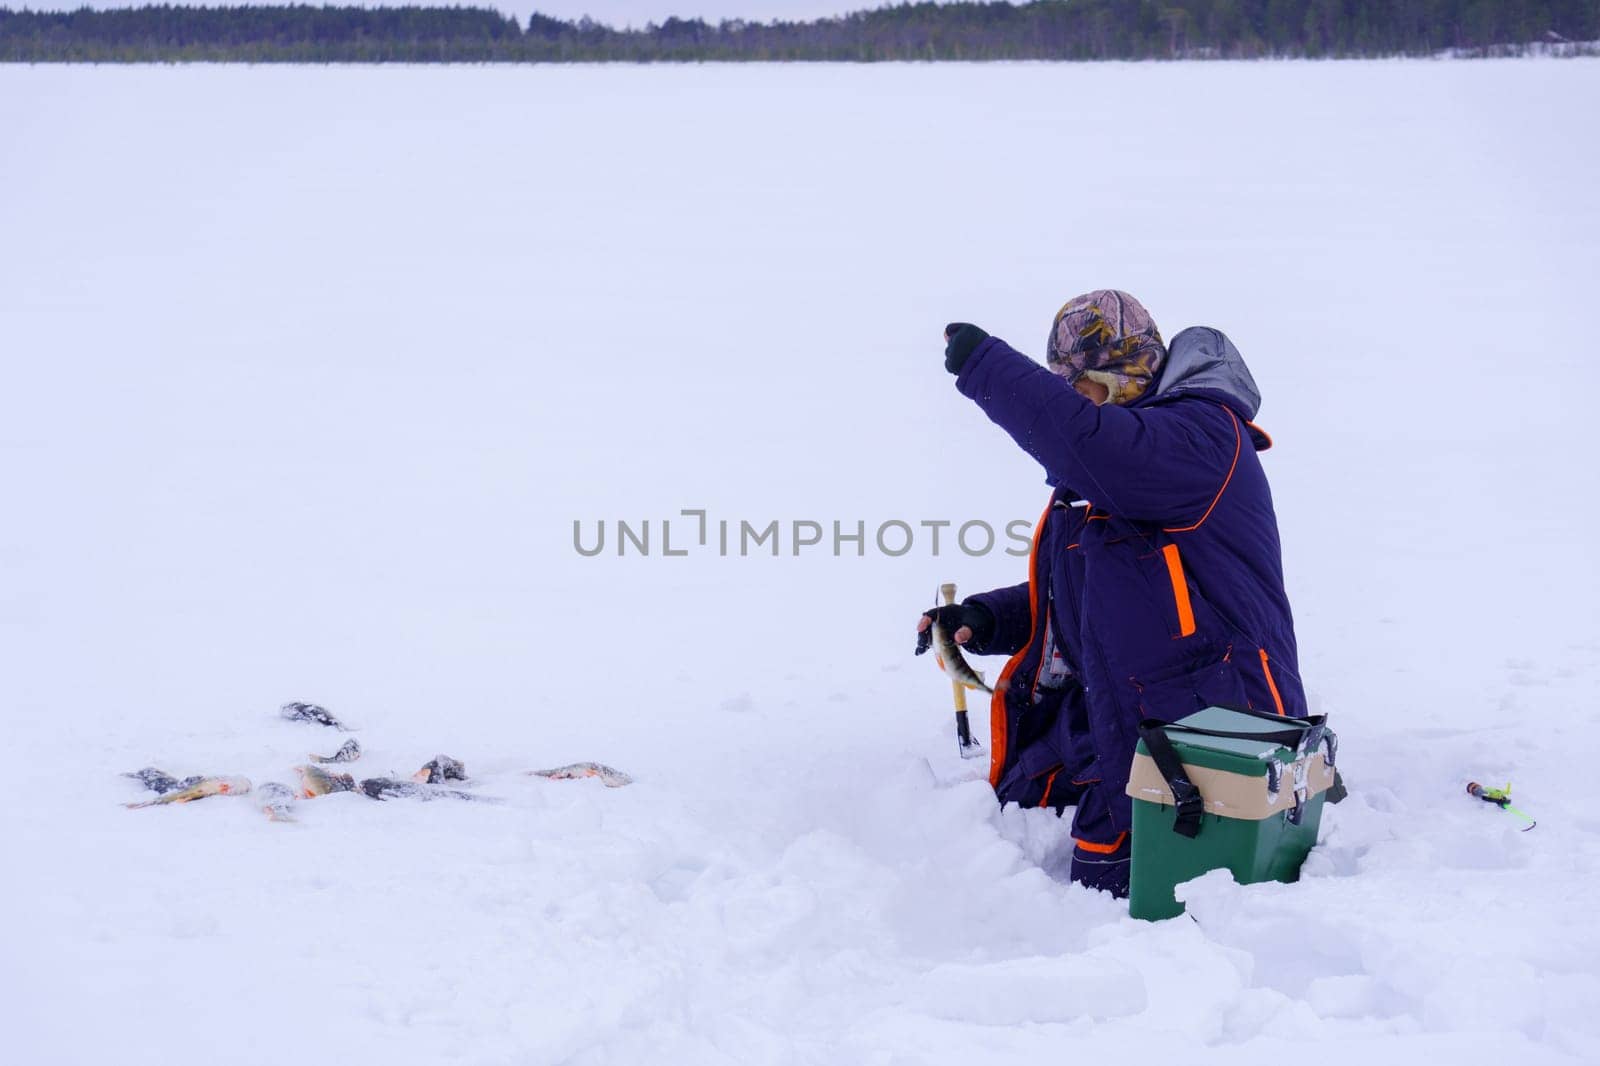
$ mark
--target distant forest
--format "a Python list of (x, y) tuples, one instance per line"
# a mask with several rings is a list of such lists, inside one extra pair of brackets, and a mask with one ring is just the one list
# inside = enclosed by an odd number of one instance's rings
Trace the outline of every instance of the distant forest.
[(0, 62), (578, 62), (1052, 60), (1397, 56), (1441, 53), (1494, 54), (1544, 46), (1592, 52), (1600, 31), (1599, 0), (1039, 0), (1032, 3), (905, 4), (810, 22), (703, 21), (672, 18), (640, 29), (619, 30), (585, 19), (570, 23), (534, 13), (525, 25), (495, 10), (462, 7), (148, 6), (135, 9), (46, 12), (0, 8)]

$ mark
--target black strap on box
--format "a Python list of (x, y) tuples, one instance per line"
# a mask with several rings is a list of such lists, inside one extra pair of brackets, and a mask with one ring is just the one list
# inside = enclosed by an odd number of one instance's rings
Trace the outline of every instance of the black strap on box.
[(1185, 768), (1165, 730), (1168, 723), (1153, 719), (1145, 719), (1138, 724), (1141, 738), (1172, 793), (1176, 810), (1174, 831), (1188, 838), (1198, 836), (1203, 812), (1203, 799), (1198, 789), (1188, 777)]
[(1199, 835), (1205, 801), (1189, 777), (1166, 731), (1175, 730), (1195, 735), (1271, 743), (1290, 748), (1298, 755), (1312, 753), (1327, 740), (1328, 746), (1327, 766), (1333, 768), (1337, 741), (1326, 727), (1326, 716), (1319, 715), (1301, 719), (1291, 719), (1246, 708), (1223, 707), (1228, 710), (1278, 724), (1288, 721), (1296, 725), (1274, 731), (1256, 732), (1217, 730), (1148, 718), (1139, 721), (1140, 736), (1173, 795), (1176, 812), (1174, 831), (1189, 838)]

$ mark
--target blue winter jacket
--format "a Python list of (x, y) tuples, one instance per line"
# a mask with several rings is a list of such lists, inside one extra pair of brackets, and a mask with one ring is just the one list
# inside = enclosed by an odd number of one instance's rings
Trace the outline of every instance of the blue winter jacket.
[(1055, 374), (991, 336), (965, 362), (956, 385), (1043, 466), (1055, 491), (1037, 528), (1026, 583), (970, 597), (993, 612), (997, 629), (983, 652), (1010, 655), (991, 704), (991, 780), (1001, 801), (1030, 806), (1080, 805), (1073, 835), (1096, 851), (1121, 843), (1131, 824), (1131, 802), (1124, 794), (1141, 716), (1172, 720), (1210, 704), (1247, 706), (1298, 717), (1307, 714), (1290, 607), (1284, 590), (1278, 531), (1268, 484), (1256, 453), (1271, 443), (1252, 423), (1260, 396), (1238, 351), (1219, 330), (1192, 327), (1174, 337), (1160, 375), (1147, 394), (1128, 406), (1096, 406)]

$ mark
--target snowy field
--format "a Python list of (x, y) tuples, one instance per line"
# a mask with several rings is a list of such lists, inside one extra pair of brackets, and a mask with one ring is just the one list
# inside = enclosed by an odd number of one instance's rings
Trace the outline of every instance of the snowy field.
[[(1594, 1062), (1600, 1059), (1600, 829), (1595, 447), (1600, 60), (1340, 64), (482, 69), (0, 68), (0, 686), (6, 743), (0, 1029), (15, 1063), (290, 1062), (921, 1064), (953, 1062)], [(1258, 378), (1306, 682), (1340, 734), (1350, 786), (1297, 885), (1196, 884), (1189, 918), (1150, 925), (1065, 880), (1066, 828), (1048, 813), (1005, 811), (954, 750), (947, 682), (913, 650), (912, 624), (942, 580), (970, 592), (1023, 579), (1021, 559), (931, 548), (923, 522), (1033, 520), (1048, 494), (1039, 470), (955, 391), (942, 366), (942, 325), (968, 318), (1039, 357), (1052, 313), (1070, 294), (1108, 285), (1137, 293), (1168, 335), (1197, 322), (1228, 330)], [(360, 729), (358, 775), (407, 774), (441, 751), (462, 758), (487, 804), (318, 798), (281, 825), (241, 798), (129, 811), (138, 766), (276, 780), (344, 736), (275, 717), (295, 699), (319, 701)], [(782, 555), (717, 553), (718, 521), (780, 522)], [(632, 787), (541, 780), (519, 772), (588, 758), (630, 771)], [(1463, 794), (1467, 779), (1513, 785), (1537, 830)], [(616, 556), (617, 520), (652, 523), (651, 555)], [(872, 534), (893, 519), (917, 528), (912, 551), (888, 558)], [(832, 522), (867, 528), (865, 557), (832, 554)], [(602, 555), (575, 551), (573, 522), (611, 527)], [(791, 554), (793, 521), (819, 522), (824, 544)], [(706, 547), (683, 509), (708, 511)]]

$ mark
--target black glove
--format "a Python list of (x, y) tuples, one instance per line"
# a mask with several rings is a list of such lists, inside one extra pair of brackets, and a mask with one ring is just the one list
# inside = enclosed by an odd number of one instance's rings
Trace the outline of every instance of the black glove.
[(945, 367), (951, 374), (959, 374), (964, 364), (975, 348), (989, 335), (979, 327), (966, 323), (950, 323), (945, 330), (947, 345), (945, 352)]
[[(980, 604), (968, 602), (966, 603), (940, 606), (924, 612), (924, 616), (937, 623), (953, 636), (956, 631), (964, 625), (972, 630), (972, 637), (961, 647), (976, 654), (984, 654), (985, 648), (994, 635), (995, 619), (990, 610)], [(915, 655), (923, 654), (932, 645), (932, 624), (919, 633)]]

